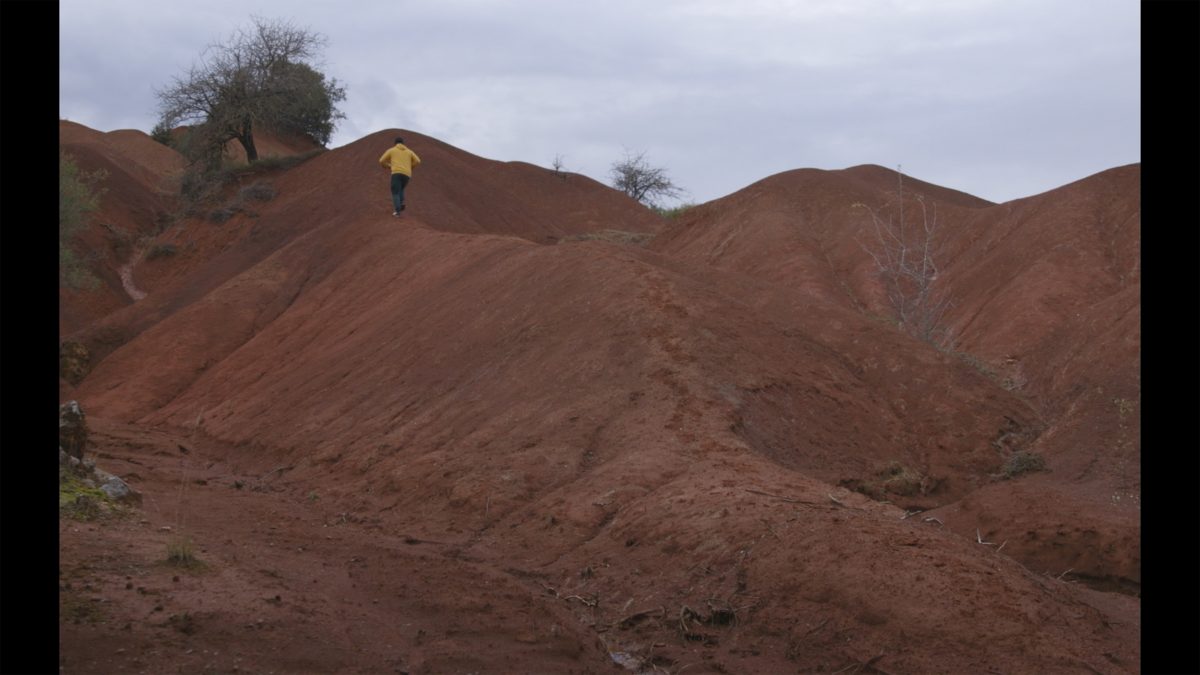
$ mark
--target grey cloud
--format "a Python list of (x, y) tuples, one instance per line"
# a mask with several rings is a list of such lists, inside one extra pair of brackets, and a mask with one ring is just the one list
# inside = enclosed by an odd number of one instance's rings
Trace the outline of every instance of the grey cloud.
[(62, 114), (101, 130), (132, 126), (148, 130), (154, 123), (152, 86), (164, 86), (198, 57), (203, 46), (244, 24), (251, 14), (290, 18), (329, 37), (323, 70), (347, 86), (346, 116), (330, 144), (336, 147), (383, 128), (409, 127), (486, 157), (548, 165), (561, 154), (570, 168), (607, 182), (609, 165), (626, 149), (644, 150), (699, 202), (717, 198), (781, 170), (805, 167), (836, 169), (863, 163), (901, 164), (916, 177), (1000, 201), (1040, 192), (1110, 167), (1139, 161), (1138, 7), (1130, 0), (1078, 0), (982, 2), (850, 0), (794, 2), (658, 2), (565, 3), (551, 0), (404, 2), (361, 2), (348, 12), (341, 4), (214, 0), (201, 5), (170, 6), (133, 0), (98, 3), (64, 0), (60, 47)]

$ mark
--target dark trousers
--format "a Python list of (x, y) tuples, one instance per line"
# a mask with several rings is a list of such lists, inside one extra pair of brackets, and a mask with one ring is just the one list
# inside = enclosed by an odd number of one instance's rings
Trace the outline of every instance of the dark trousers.
[(404, 202), (405, 198), (404, 191), (411, 177), (400, 173), (393, 173), (391, 176), (391, 191), (394, 211), (398, 212), (404, 209)]

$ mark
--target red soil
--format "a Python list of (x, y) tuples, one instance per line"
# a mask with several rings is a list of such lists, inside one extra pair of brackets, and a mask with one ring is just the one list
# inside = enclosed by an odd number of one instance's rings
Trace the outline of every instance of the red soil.
[[(76, 389), (64, 388), (88, 412), (101, 468), (125, 477), (145, 498), (133, 517), (61, 525), (64, 606), (96, 609), (61, 625), (63, 672), (621, 672), (1136, 672), (1139, 660), (1138, 169), (1125, 166), (1036, 197), (998, 205), (906, 178), (936, 206), (945, 237), (943, 272), (959, 354), (936, 350), (890, 326), (862, 239), (869, 224), (851, 204), (880, 204), (896, 177), (880, 167), (780, 173), (668, 223), (597, 182), (524, 164), (487, 161), (415, 133), (402, 132), (421, 157), (404, 219), (391, 218), (386, 176), (374, 163), (397, 132), (389, 129), (270, 177), (279, 196), (223, 224), (187, 222), (156, 240), (195, 242), (185, 253), (134, 268), (147, 297), (66, 336), (92, 349), (91, 371)], [(167, 541), (183, 532), (195, 542), (204, 570), (178, 570), (164, 563)], [(1041, 453), (1049, 471), (1002, 480), (1000, 466), (1017, 449)], [(608, 229), (658, 234), (647, 247), (568, 237)]]

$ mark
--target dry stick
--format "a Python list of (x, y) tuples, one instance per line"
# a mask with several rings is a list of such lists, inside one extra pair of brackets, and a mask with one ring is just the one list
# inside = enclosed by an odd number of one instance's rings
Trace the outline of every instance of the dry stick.
[(295, 465), (285, 465), (272, 470), (261, 476), (259, 480), (263, 480), (275, 473), (287, 470), (293, 469)]
[(940, 519), (936, 517), (930, 516), (931, 517), (922, 518), (923, 522), (935, 522), (939, 524), (944, 526), (944, 522), (940, 520)]
[(845, 506), (843, 502), (834, 497), (831, 493), (827, 493), (828, 498), (834, 503), (840, 506)]
[(1073, 571), (1073, 568), (1069, 568), (1063, 572), (1056, 577), (1056, 580), (1061, 580), (1063, 576), (1072, 571)]
[(597, 605), (597, 601), (593, 599), (589, 599), (582, 597), (578, 595), (572, 595), (570, 596), (561, 597), (562, 600), (567, 601), (574, 599), (580, 601), (581, 603), (590, 607), (594, 607)]
[(830, 622), (830, 618), (827, 617), (815, 627), (808, 630), (804, 635), (806, 637), (818, 631)]
[(979, 529), (977, 527), (977, 543), (984, 545), (996, 545), (992, 542), (987, 542), (982, 539)]
[(656, 609), (639, 611), (629, 615), (617, 621), (616, 625), (623, 627), (635, 620), (649, 616), (655, 613), (661, 614), (665, 614), (665, 607), (661, 607)]

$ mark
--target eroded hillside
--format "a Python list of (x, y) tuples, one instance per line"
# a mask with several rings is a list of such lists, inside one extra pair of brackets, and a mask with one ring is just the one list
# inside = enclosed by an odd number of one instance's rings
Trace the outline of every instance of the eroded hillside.
[[(955, 345), (939, 350), (890, 324), (854, 205), (886, 202), (894, 175), (878, 167), (781, 173), (669, 222), (587, 177), (483, 159), (410, 131), (403, 134), (422, 157), (405, 219), (393, 219), (377, 158), (394, 129), (316, 156), (271, 178), (275, 197), (224, 223), (188, 222), (157, 235), (159, 243), (195, 238), (190, 252), (133, 269), (148, 295), (63, 337), (90, 350), (85, 378), (62, 389), (95, 419), (94, 448), (144, 493), (143, 518), (90, 527), (90, 535), (122, 543), (118, 564), (91, 566), (74, 525), (62, 528), (66, 566), (101, 586), (124, 573), (158, 586), (160, 614), (124, 591), (108, 594), (112, 616), (129, 617), (129, 632), (104, 622), (62, 626), (67, 663), (101, 660), (101, 646), (117, 639), (146, 667), (181, 658), (192, 668), (445, 671), (832, 672), (1128, 672), (1138, 670), (1137, 275), (1137, 167), (1124, 167), (1027, 200), (998, 205), (917, 181), (907, 183), (938, 208)], [(203, 548), (208, 571), (174, 582), (156, 559), (162, 526), (186, 530)], [(603, 230), (658, 234), (645, 246), (571, 236)], [(1006, 462), (1022, 452), (1044, 458), (1044, 471), (1005, 476)], [(233, 629), (256, 621), (269, 627), (249, 643)]]

